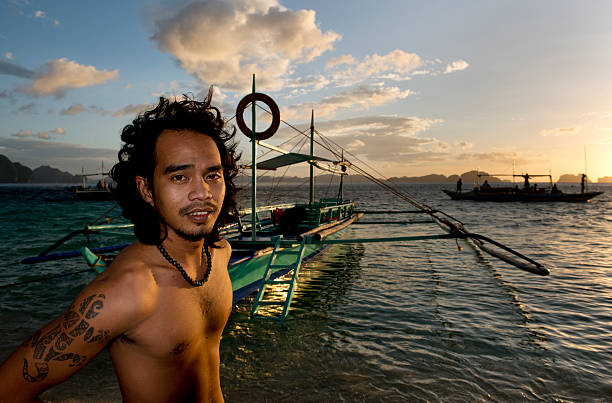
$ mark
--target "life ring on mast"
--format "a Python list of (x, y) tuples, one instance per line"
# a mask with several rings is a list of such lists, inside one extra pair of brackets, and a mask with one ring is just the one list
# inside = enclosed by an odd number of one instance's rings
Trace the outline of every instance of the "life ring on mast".
[(259, 132), (255, 132), (255, 136), (256, 140), (264, 140), (273, 136), (280, 126), (280, 111), (278, 106), (270, 96), (262, 93), (251, 93), (241, 99), (236, 109), (236, 121), (239, 128), (247, 137), (252, 138), (252, 131), (246, 124), (244, 120), (244, 112), (249, 104), (255, 101), (260, 101), (267, 105), (272, 115), (272, 123), (265, 131)]

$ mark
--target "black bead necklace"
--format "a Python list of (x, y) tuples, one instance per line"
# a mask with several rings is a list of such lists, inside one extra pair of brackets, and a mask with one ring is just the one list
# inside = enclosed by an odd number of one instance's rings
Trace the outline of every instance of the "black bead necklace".
[(194, 280), (188, 275), (180, 264), (172, 258), (161, 244), (157, 245), (158, 249), (164, 258), (179, 271), (185, 280), (191, 285), (195, 287), (201, 286), (206, 283), (210, 274), (211, 270), (211, 256), (206, 239), (204, 241), (202, 252), (202, 259), (204, 259), (204, 255), (206, 255), (207, 267), (206, 271), (202, 279), (198, 280)]

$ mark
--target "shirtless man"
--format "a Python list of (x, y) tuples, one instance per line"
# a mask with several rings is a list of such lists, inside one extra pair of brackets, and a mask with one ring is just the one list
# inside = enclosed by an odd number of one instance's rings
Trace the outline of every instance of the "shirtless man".
[(218, 230), (235, 207), (233, 199), (235, 189), (232, 180), (236, 174), (235, 145), (232, 141), (234, 133), (226, 132), (218, 110), (210, 106), (210, 93), (206, 101), (198, 102), (189, 99), (173, 102), (161, 98), (158, 107), (139, 116), (122, 131), (123, 146), (111, 175), (117, 183), (118, 200), (126, 217), (133, 221), (138, 241), (123, 250), (106, 270), (85, 287), (66, 311), (37, 332), (14, 351), (0, 367), (0, 402), (37, 401), (37, 396), (46, 389), (67, 379), (108, 345), (124, 402), (142, 402), (223, 401), (219, 375), (219, 348), (221, 335), (231, 310), (232, 288), (227, 269), (231, 248), (219, 235)]

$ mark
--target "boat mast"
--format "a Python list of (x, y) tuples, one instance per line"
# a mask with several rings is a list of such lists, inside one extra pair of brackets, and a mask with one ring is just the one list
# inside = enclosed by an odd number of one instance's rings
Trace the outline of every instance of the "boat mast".
[(252, 161), (251, 166), (252, 170), (251, 177), (252, 175), (251, 192), (251, 211), (252, 241), (256, 241), (256, 181), (257, 183), (256, 177), (257, 173), (256, 166), (257, 163), (256, 158), (257, 149), (256, 128), (256, 102), (254, 96), (256, 91), (255, 80), (255, 74), (253, 74), (252, 87), (253, 100), (252, 103), (252, 124), (251, 128), (252, 134), (251, 133), (252, 153)]
[(311, 114), (310, 137), (310, 158), (311, 156), (310, 165), (310, 183), (309, 200), (309, 204), (311, 207), (314, 203), (314, 168), (313, 164), (314, 148), (314, 110), (312, 110)]
[(585, 191), (588, 191), (588, 186), (587, 165), (587, 159), (586, 146), (584, 146), (584, 162), (585, 170), (584, 168), (585, 182)]
[[(340, 181), (339, 200), (341, 202), (343, 202), (344, 198), (344, 188), (343, 183), (344, 173), (343, 171), (340, 175)], [(341, 161), (344, 162), (344, 156), (343, 158), (344, 151), (342, 148), (341, 155)], [(341, 168), (344, 168), (344, 165), (342, 165)]]

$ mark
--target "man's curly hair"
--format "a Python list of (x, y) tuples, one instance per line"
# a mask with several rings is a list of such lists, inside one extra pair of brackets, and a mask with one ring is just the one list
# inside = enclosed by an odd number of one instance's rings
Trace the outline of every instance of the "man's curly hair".
[(211, 137), (217, 146), (221, 159), (226, 190), (220, 214), (208, 238), (210, 246), (220, 240), (219, 228), (229, 222), (236, 209), (234, 197), (237, 189), (233, 181), (238, 172), (236, 161), (241, 157), (235, 153), (237, 144), (233, 141), (236, 129), (232, 126), (232, 131), (227, 131), (219, 110), (211, 105), (212, 86), (207, 97), (201, 102), (184, 95), (182, 99), (171, 102), (162, 96), (154, 109), (142, 113), (122, 130), (121, 139), (123, 144), (118, 154), (118, 162), (110, 172), (110, 176), (116, 183), (115, 193), (119, 204), (123, 210), (123, 215), (133, 223), (136, 237), (143, 243), (153, 245), (160, 244), (167, 235), (167, 230), (162, 232), (160, 225), (161, 218), (153, 207), (143, 200), (136, 185), (135, 176), (146, 178), (149, 188), (153, 190), (153, 175), (156, 164), (155, 147), (159, 135), (165, 130), (191, 130)]

